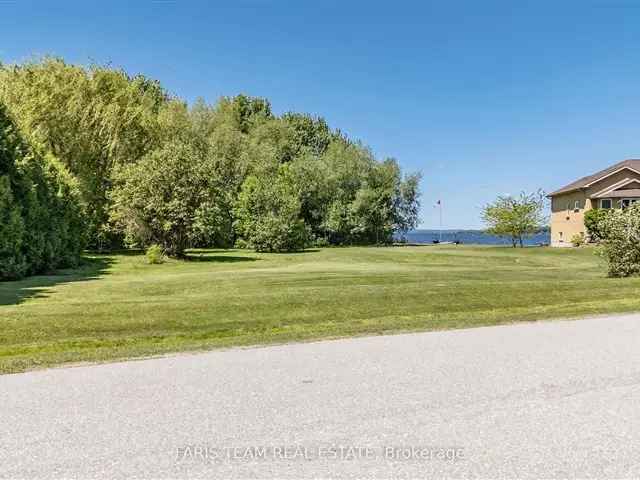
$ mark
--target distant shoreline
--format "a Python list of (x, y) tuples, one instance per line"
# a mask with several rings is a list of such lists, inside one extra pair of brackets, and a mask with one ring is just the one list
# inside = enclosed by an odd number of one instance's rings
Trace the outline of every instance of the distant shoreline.
[[(484, 231), (471, 229), (465, 230), (444, 229), (442, 230), (418, 229), (407, 233), (404, 237), (407, 243), (419, 245), (428, 245), (440, 242), (458, 242), (462, 244), (495, 245), (511, 245), (511, 239), (507, 237), (502, 237), (489, 234)], [(545, 245), (550, 243), (550, 235), (548, 231), (544, 231), (525, 238), (524, 245), (529, 246)], [(402, 240), (399, 236), (397, 240)]]

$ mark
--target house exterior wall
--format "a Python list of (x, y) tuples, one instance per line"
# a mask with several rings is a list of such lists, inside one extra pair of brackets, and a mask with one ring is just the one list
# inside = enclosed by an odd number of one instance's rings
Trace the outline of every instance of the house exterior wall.
[[(582, 233), (586, 234), (584, 223), (584, 213), (594, 207), (591, 200), (587, 196), (583, 190), (570, 192), (552, 197), (551, 202), (551, 246), (559, 247), (566, 246), (572, 246), (571, 239), (574, 235)], [(575, 208), (577, 201), (579, 208)]]

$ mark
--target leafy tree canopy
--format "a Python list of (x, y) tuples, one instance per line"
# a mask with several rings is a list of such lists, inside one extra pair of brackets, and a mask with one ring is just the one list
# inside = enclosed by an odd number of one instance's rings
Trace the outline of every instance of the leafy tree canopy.
[(531, 194), (521, 193), (519, 197), (505, 196), (500, 196), (492, 203), (485, 206), (482, 213), (482, 218), (488, 227), (486, 232), (496, 235), (510, 237), (514, 248), (518, 243), (522, 248), (525, 237), (536, 233), (543, 228), (546, 220), (544, 214), (545, 196), (542, 190)]
[(599, 252), (605, 259), (608, 265), (608, 274), (612, 277), (626, 277), (640, 274), (640, 204), (636, 203), (627, 208), (612, 209), (600, 218), (598, 227), (603, 236)]
[(66, 64), (62, 59), (46, 57), (42, 60), (13, 66), (4, 66), (0, 71), (0, 101), (4, 102), (29, 140), (51, 152), (76, 176), (86, 205), (92, 245), (98, 247), (114, 240), (108, 236), (106, 226), (108, 215), (107, 193), (111, 182), (110, 174), (116, 165), (134, 162), (155, 146), (155, 126), (159, 109), (169, 98), (158, 82), (139, 76), (131, 77), (123, 71), (101, 66), (84, 67)]

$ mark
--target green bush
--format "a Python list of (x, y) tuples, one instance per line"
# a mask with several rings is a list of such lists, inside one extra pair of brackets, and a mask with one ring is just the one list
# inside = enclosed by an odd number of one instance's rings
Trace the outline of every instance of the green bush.
[(149, 247), (146, 252), (146, 256), (148, 264), (160, 264), (164, 263), (165, 258), (164, 257), (163, 249), (160, 245), (154, 244)]
[(242, 238), (237, 238), (234, 245), (234, 248), (239, 249), (247, 249), (251, 248), (248, 242)]
[(328, 239), (324, 237), (320, 237), (315, 239), (314, 244), (315, 247), (329, 247), (330, 245), (330, 243)]
[(612, 277), (624, 277), (640, 274), (640, 204), (635, 204), (626, 209), (612, 209), (602, 221), (602, 225), (606, 230), (606, 238), (602, 241), (599, 253), (608, 261), (608, 274)]
[(42, 154), (24, 142), (2, 105), (0, 105), (0, 280), (13, 279), (28, 275), (47, 272), (57, 268), (75, 266), (85, 245), (86, 229), (77, 183), (64, 167), (52, 156)]
[(250, 236), (250, 242), (254, 249), (259, 252), (293, 252), (303, 250), (306, 244), (307, 233), (303, 220), (298, 220), (288, 221), (276, 215), (270, 214), (259, 217), (254, 225), (255, 227)]
[(579, 233), (572, 236), (570, 241), (574, 247), (579, 247), (586, 243), (586, 239), (584, 233)]
[(598, 242), (604, 239), (606, 235), (606, 226), (604, 221), (611, 210), (609, 209), (602, 209), (596, 208), (586, 212), (584, 216), (584, 223), (591, 242)]

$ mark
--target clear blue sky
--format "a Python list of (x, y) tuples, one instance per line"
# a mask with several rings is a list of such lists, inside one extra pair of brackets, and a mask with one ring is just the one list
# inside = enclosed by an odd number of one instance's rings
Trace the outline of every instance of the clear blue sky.
[(161, 80), (168, 90), (190, 101), (200, 96), (212, 102), (220, 96), (241, 93), (269, 97), (276, 113), (292, 110), (320, 114), (332, 125), (369, 144), (378, 156), (395, 156), (406, 171), (423, 171), (422, 228), (438, 227), (435, 200), (443, 199), (445, 228), (481, 227), (480, 207), (498, 194), (543, 188), (548, 191), (625, 158), (640, 157), (640, 3), (632, 1), (500, 2), (307, 1), (143, 2), (37, 2), (0, 0), (0, 62), (16, 62), (41, 54), (56, 54), (73, 63), (105, 62)]

